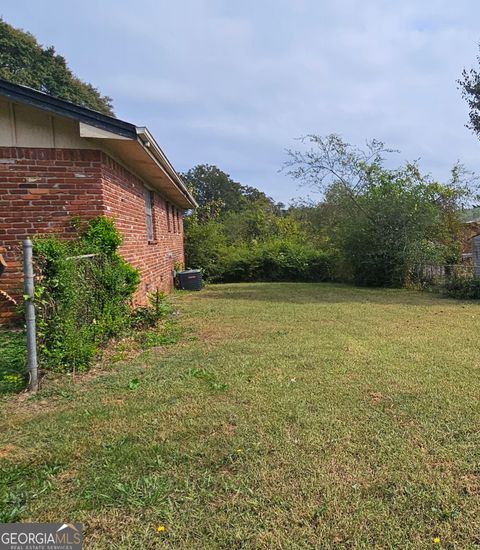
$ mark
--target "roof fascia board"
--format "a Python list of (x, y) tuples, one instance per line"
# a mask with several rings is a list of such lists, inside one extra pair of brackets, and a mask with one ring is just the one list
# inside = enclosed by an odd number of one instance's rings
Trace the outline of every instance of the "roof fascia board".
[(146, 127), (137, 127), (136, 129), (141, 144), (145, 150), (156, 162), (184, 195), (192, 206), (194, 208), (198, 207), (198, 204), (165, 155), (162, 150)]
[(133, 141), (132, 139), (124, 136), (121, 136), (115, 133), (87, 124), (83, 122), (79, 122), (79, 127), (80, 137), (88, 138), (103, 139), (113, 139), (128, 140)]

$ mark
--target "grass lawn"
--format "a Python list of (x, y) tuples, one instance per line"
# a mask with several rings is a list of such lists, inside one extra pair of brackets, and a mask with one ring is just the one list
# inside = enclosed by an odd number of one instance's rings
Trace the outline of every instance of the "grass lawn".
[(480, 305), (448, 300), (429, 294), (395, 290), (370, 290), (323, 284), (240, 284), (212, 286), (200, 293), (176, 295), (179, 323), (187, 329), (180, 343), (149, 350), (134, 359), (115, 363), (111, 368), (74, 382), (68, 377), (47, 384), (35, 399), (4, 398), (1, 403), (0, 448), (0, 521), (84, 521), (88, 549), (213, 548), (472, 548), (480, 546)]
[(27, 379), (26, 366), (26, 338), (24, 332), (19, 330), (9, 330), (11, 331), (2, 330), (0, 333), (0, 396), (10, 393), (16, 393), (25, 387)]

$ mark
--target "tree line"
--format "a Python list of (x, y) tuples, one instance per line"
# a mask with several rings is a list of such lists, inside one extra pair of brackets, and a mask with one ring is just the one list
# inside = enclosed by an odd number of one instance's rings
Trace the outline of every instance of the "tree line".
[(304, 148), (289, 151), (284, 169), (294, 179), (323, 193), (320, 202), (301, 202), (285, 207), (259, 191), (240, 184), (215, 166), (199, 165), (182, 175), (201, 206), (186, 218), (186, 261), (189, 266), (202, 268), (207, 278), (213, 281), (263, 280), (268, 281), (308, 280), (313, 281), (330, 280), (351, 281), (361, 285), (399, 287), (413, 280), (415, 266), (461, 263), (463, 225), (460, 218), (462, 208), (472, 195), (472, 178), (460, 165), (453, 167), (450, 180), (442, 184), (421, 173), (417, 163), (409, 163), (394, 169), (385, 167), (385, 158), (391, 152), (381, 141), (372, 140), (363, 150), (349, 144), (334, 134), (325, 137), (310, 135), (303, 138)]

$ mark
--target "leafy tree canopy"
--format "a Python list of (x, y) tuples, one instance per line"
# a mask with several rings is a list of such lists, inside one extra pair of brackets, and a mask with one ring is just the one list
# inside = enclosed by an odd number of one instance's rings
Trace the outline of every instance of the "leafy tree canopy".
[(208, 219), (217, 215), (234, 212), (240, 212), (255, 206), (272, 210), (280, 208), (284, 205), (277, 204), (264, 193), (255, 188), (235, 182), (229, 175), (214, 165), (201, 164), (194, 167), (181, 175), (195, 197), (200, 207), (196, 212), (200, 219)]
[[(310, 246), (306, 252), (301, 233), (300, 226), (293, 218), (286, 215), (283, 204), (275, 202), (264, 193), (257, 189), (234, 181), (230, 176), (217, 167), (203, 164), (196, 166), (182, 175), (200, 205), (185, 221), (186, 238), (185, 251), (187, 267), (202, 267), (205, 276), (213, 280), (255, 280), (258, 276), (265, 280), (293, 279), (295, 270), (292, 266), (303, 262), (302, 281), (312, 276), (306, 267), (304, 254), (317, 260), (317, 252)], [(273, 253), (278, 253), (278, 257), (272, 257)]]
[(324, 198), (317, 211), (323, 219), (314, 218), (311, 211), (303, 211), (297, 207), (292, 212), (296, 219), (307, 214), (309, 222), (326, 236), (324, 241), (336, 247), (344, 261), (343, 276), (350, 272), (356, 283), (372, 286), (401, 286), (408, 280), (415, 266), (427, 264), (450, 264), (459, 262), (461, 237), (460, 208), (472, 193), (470, 174), (459, 165), (453, 167), (451, 182), (443, 185), (422, 174), (415, 163), (409, 163), (397, 169), (387, 169), (384, 165), (384, 157), (389, 151), (382, 142), (375, 140), (367, 142), (366, 148), (360, 149), (345, 142), (336, 134), (325, 136), (307, 135), (303, 140), (308, 149), (290, 151), (286, 167), (289, 174), (302, 183), (313, 187), (323, 193)]
[[(480, 139), (480, 68), (475, 68), (468, 69), (463, 69), (462, 76), (457, 82), (462, 92), (462, 95), (466, 102), (469, 108), (469, 123), (467, 127), (474, 131)], [(477, 57), (477, 62), (480, 67), (480, 54)]]
[(54, 46), (46, 47), (41, 46), (33, 35), (20, 29), (15, 28), (0, 19), (0, 77), (13, 83), (27, 86), (48, 94), (95, 110), (113, 117), (112, 102), (111, 98), (104, 96), (92, 85), (84, 82), (77, 78), (68, 67), (64, 57), (55, 53)]

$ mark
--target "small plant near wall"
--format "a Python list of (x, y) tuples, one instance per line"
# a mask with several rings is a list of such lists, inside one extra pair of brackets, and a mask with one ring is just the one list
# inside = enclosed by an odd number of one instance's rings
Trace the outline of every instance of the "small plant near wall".
[(0, 331), (0, 395), (19, 392), (25, 387), (27, 376), (25, 367), (26, 359), (26, 351), (25, 336), (22, 331)]
[(149, 305), (138, 307), (131, 313), (130, 323), (132, 328), (140, 330), (152, 327), (160, 319), (173, 312), (171, 305), (166, 300), (166, 295), (162, 292), (157, 291), (148, 295)]
[[(154, 325), (165, 312), (163, 296), (154, 299), (151, 306), (135, 311), (132, 306), (132, 298), (140, 282), (139, 272), (122, 258), (117, 251), (123, 241), (112, 219), (102, 216), (88, 221), (75, 240), (65, 241), (53, 236), (34, 238), (34, 254), (37, 276), (35, 299), (37, 311), (38, 346), (42, 368), (60, 371), (86, 371), (98, 353), (99, 347), (111, 338), (125, 335), (134, 328)], [(78, 222), (77, 227), (83, 226)]]

